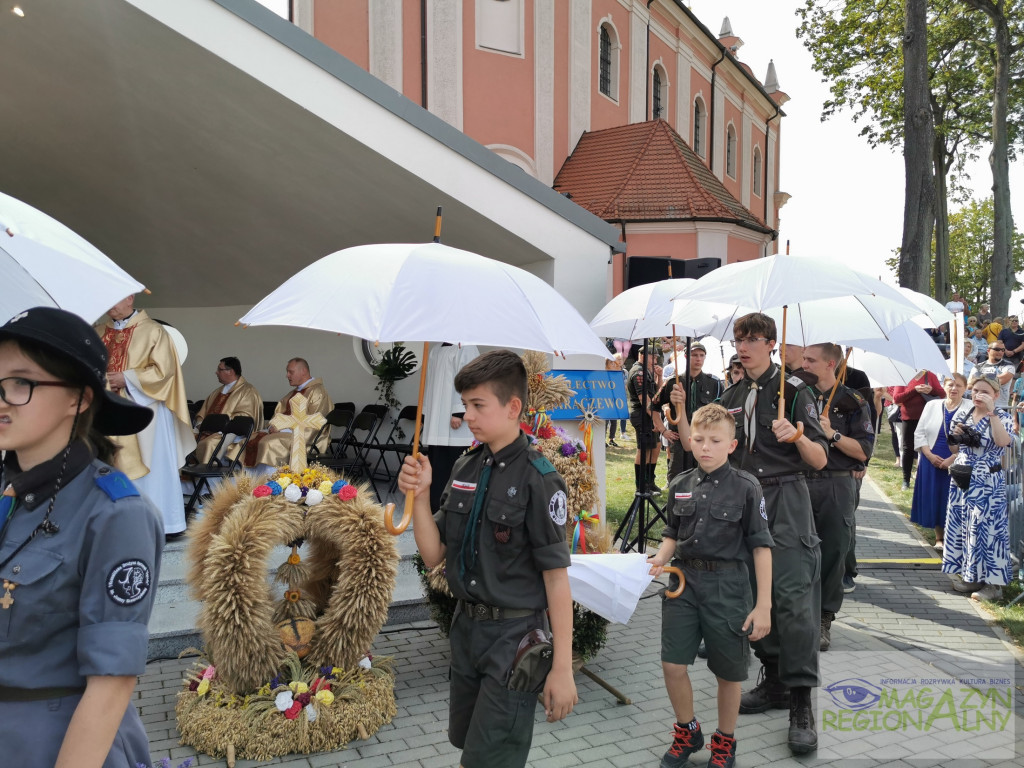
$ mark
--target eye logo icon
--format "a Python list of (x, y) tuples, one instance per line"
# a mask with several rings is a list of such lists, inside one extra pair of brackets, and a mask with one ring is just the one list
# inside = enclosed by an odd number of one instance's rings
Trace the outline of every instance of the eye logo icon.
[(870, 708), (880, 700), (882, 691), (878, 686), (859, 678), (852, 678), (833, 683), (825, 688), (837, 706), (842, 709), (857, 711)]

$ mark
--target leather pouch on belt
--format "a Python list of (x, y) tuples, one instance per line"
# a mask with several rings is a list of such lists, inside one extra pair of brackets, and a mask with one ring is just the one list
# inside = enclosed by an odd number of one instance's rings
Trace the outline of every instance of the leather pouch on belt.
[(552, 634), (542, 629), (534, 629), (524, 636), (519, 645), (512, 665), (508, 688), (515, 691), (538, 693), (542, 691), (546, 678), (552, 667), (553, 659)]

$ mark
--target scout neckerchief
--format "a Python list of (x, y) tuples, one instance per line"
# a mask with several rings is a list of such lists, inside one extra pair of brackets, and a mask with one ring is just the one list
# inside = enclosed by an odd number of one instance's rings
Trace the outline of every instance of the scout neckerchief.
[(479, 477), (472, 509), (465, 529), (459, 561), (460, 579), (465, 583), (466, 573), (474, 569), (476, 565), (476, 556), (479, 522), (491, 472), (491, 458), (487, 457), (484, 467)]

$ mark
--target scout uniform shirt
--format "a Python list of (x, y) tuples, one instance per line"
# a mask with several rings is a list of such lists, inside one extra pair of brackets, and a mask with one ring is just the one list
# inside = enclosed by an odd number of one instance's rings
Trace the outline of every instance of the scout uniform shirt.
[[(692, 378), (686, 404), (688, 411), (692, 413), (702, 406), (717, 402), (724, 390), (723, 381), (703, 371)], [(656, 404), (659, 409), (666, 405), (670, 405), (670, 396), (675, 386), (675, 380), (674, 376), (666, 380), (657, 399)], [(685, 387), (685, 377), (680, 374), (679, 385)]]
[[(627, 382), (627, 391), (630, 415), (639, 414), (641, 410), (641, 392), (645, 391), (643, 385), (643, 366), (638, 362), (629, 371)], [(657, 379), (653, 370), (649, 368), (646, 375), (647, 388), (646, 389), (647, 397), (652, 401), (657, 389)]]
[[(748, 375), (723, 393), (721, 403), (735, 419), (738, 446), (730, 458), (730, 463), (748, 471), (759, 480), (779, 475), (792, 474), (810, 469), (803, 461), (795, 444), (779, 442), (772, 431), (772, 422), (778, 418), (779, 366), (773, 363), (755, 382)], [(786, 382), (786, 408), (784, 414), (796, 427), (798, 421), (804, 423), (804, 436), (828, 449), (828, 440), (820, 426), (816, 406), (806, 383), (791, 375)]]
[(148, 624), (156, 587), (164, 536), (160, 515), (124, 475), (92, 457), (87, 445), (76, 440), (69, 454), (62, 484), (49, 520), (58, 529), (53, 533), (40, 532), (19, 550), (44, 518), (62, 465), (62, 455), (22, 473), (8, 453), (4, 480), (15, 488), (17, 502), (0, 544), (0, 577), (16, 587), (7, 590), (14, 603), (0, 602), (0, 686), (16, 688), (84, 687), (88, 675), (136, 676), (144, 672), (147, 658)]
[(666, 513), (668, 521), (661, 536), (677, 540), (674, 559), (729, 560), (745, 561), (755, 547), (773, 547), (773, 541), (768, 529), (768, 518), (760, 485), (750, 473), (735, 469), (727, 462), (710, 473), (698, 468), (682, 473), (671, 482)]
[(457, 461), (434, 518), (446, 549), (446, 574), (453, 596), (464, 601), (505, 608), (543, 610), (548, 606), (542, 571), (569, 567), (570, 561), (565, 529), (567, 514), (566, 484), (551, 463), (531, 445), (528, 437), (521, 432), (515, 441), (494, 455), (486, 443), (472, 448)]
[[(831, 444), (835, 431), (845, 437), (851, 437), (859, 443), (866, 456), (870, 458), (874, 445), (874, 431), (867, 401), (855, 390), (839, 383), (832, 401), (828, 418), (832, 428), (832, 433), (826, 435)], [(858, 471), (865, 469), (865, 462), (856, 459), (833, 447), (828, 452), (827, 471)], [(814, 397), (819, 414), (828, 401), (830, 391), (820, 392), (814, 387), (810, 387), (811, 392)]]

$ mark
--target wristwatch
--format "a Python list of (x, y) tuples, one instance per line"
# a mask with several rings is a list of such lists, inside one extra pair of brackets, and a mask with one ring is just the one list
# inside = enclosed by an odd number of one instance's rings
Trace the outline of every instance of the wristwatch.
[(835, 431), (831, 438), (831, 443), (834, 444), (838, 443), (841, 440), (842, 436), (839, 431)]

